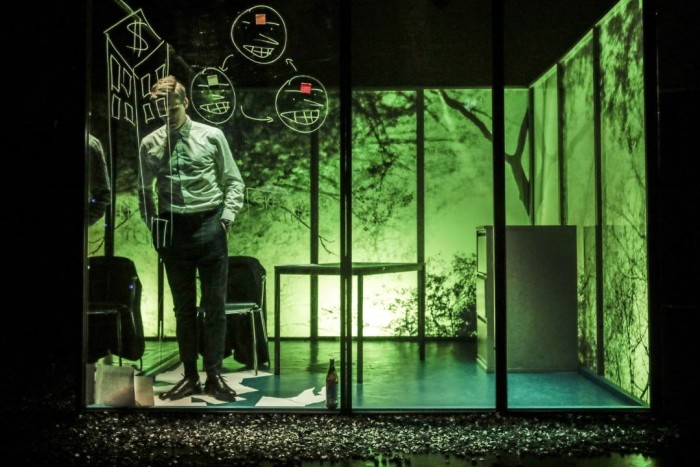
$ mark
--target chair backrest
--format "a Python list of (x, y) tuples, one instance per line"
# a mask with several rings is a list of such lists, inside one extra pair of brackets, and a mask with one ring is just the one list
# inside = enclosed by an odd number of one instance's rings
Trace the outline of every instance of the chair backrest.
[[(130, 258), (115, 256), (93, 256), (88, 258), (88, 315), (93, 306), (98, 310), (106, 305), (122, 307), (121, 321), (122, 337), (122, 357), (133, 360), (141, 359), (145, 351), (145, 342), (141, 312), (142, 285), (139, 279), (134, 262)], [(104, 355), (105, 349), (110, 349), (115, 354), (118, 346), (116, 333), (110, 328), (101, 326), (99, 322), (91, 323), (88, 353), (88, 361), (92, 362)], [(113, 321), (109, 320), (110, 326)]]
[(240, 302), (252, 302), (257, 303), (259, 307), (264, 307), (264, 298), (266, 271), (257, 258), (250, 256), (229, 256), (229, 262), (227, 292), (227, 303)]
[(89, 303), (102, 302), (111, 302), (131, 306), (136, 298), (140, 299), (141, 286), (135, 266), (132, 260), (122, 257), (93, 256), (88, 258), (88, 299)]

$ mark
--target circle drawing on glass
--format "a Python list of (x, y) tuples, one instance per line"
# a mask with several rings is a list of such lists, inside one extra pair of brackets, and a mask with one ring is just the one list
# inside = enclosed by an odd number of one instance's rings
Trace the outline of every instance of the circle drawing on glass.
[(210, 67), (205, 68), (194, 77), (191, 84), (190, 97), (194, 108), (201, 118), (213, 124), (220, 124), (229, 120), (233, 115), (235, 109), (236, 101), (235, 91), (233, 85), (229, 79), (221, 70)]
[(245, 57), (255, 63), (262, 64), (270, 64), (279, 59), (285, 51), (287, 40), (287, 34), (285, 22), (278, 12), (269, 6), (257, 5), (242, 12), (234, 21), (231, 28), (231, 38), (236, 49)]
[(303, 75), (297, 75), (285, 82), (278, 90), (275, 100), (275, 109), (282, 122), (291, 129), (301, 133), (310, 133), (319, 129), (326, 119), (328, 112), (328, 97), (325, 89), (321, 82), (311, 76)]

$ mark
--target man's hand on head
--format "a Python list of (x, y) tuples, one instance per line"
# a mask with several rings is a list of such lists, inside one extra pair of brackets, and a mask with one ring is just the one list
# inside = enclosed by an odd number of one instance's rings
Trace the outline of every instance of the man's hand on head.
[(177, 84), (175, 80), (167, 79), (161, 79), (153, 86), (151, 94), (153, 98), (165, 97), (171, 93), (175, 93)]

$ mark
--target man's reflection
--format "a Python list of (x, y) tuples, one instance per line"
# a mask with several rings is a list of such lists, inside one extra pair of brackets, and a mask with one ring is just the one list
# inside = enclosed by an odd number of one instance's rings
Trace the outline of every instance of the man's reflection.
[(99, 139), (89, 133), (88, 138), (88, 168), (89, 172), (88, 189), (88, 196), (89, 201), (87, 214), (88, 218), (88, 224), (91, 226), (104, 216), (107, 207), (111, 201), (111, 188), (103, 146)]

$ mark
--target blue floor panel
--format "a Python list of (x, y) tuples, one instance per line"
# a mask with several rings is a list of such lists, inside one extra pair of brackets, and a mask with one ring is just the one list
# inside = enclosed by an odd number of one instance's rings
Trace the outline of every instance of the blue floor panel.
[[(476, 363), (474, 342), (427, 342), (425, 361), (419, 359), (418, 344), (414, 342), (375, 340), (365, 340), (364, 347), (363, 382), (352, 384), (352, 405), (354, 410), (470, 410), (487, 410), (495, 408), (495, 374), (487, 372)], [(246, 388), (239, 401), (233, 403), (207, 402), (195, 397), (191, 400), (183, 400), (181, 407), (200, 407), (230, 409), (311, 409), (326, 410), (323, 400), (326, 373), (330, 357), (339, 362), (340, 347), (337, 341), (314, 342), (294, 340), (281, 342), (281, 374), (274, 376), (270, 366), (261, 366), (259, 375), (254, 378), (251, 371), (229, 357), (225, 359), (223, 371), (233, 380), (240, 380), (244, 371), (250, 375), (239, 382)], [(610, 387), (599, 383), (583, 372), (508, 373), (508, 407), (519, 409), (613, 408), (634, 408), (642, 405)], [(353, 349), (353, 379), (357, 379), (356, 345)], [(156, 391), (164, 384), (154, 373)], [(269, 355), (273, 355), (272, 341)], [(162, 354), (162, 343), (158, 349)]]

